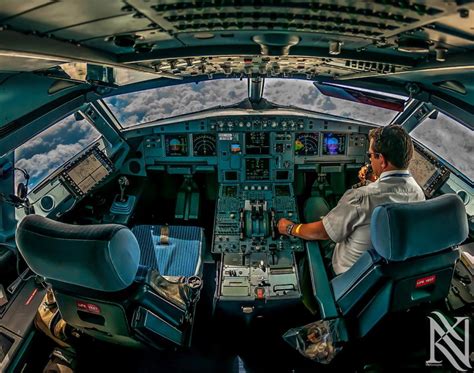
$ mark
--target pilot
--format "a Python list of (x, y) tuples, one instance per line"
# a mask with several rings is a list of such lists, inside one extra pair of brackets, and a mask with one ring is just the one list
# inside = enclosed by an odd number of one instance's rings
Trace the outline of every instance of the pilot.
[(326, 143), (327, 150), (327, 154), (331, 155), (335, 155), (339, 154), (339, 140), (335, 137), (328, 137)]
[[(425, 199), (423, 191), (408, 171), (408, 166), (413, 154), (413, 145), (410, 137), (402, 127), (395, 125), (377, 128), (370, 131), (369, 136), (370, 142), (368, 155), (376, 180), (375, 182), (370, 182), (360, 188), (347, 190), (338, 202), (337, 206), (327, 213), (321, 220), (305, 224), (297, 224), (285, 218), (280, 219), (278, 223), (278, 229), (281, 234), (295, 236), (307, 240), (332, 240), (335, 244), (320, 245), (327, 248), (325, 257), (332, 258), (331, 263), (333, 274), (338, 275), (348, 270), (371, 245), (370, 232), (370, 221), (373, 210), (380, 204), (391, 202), (411, 202), (420, 201)], [(364, 177), (364, 173), (360, 172), (358, 177)]]

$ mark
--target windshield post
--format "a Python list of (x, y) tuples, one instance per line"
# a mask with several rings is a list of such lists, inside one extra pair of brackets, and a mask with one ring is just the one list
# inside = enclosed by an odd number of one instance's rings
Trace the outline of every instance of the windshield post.
[(263, 96), (265, 81), (265, 79), (261, 77), (257, 76), (258, 77), (249, 77), (248, 80), (248, 97), (251, 103), (253, 103), (258, 104), (261, 100)]

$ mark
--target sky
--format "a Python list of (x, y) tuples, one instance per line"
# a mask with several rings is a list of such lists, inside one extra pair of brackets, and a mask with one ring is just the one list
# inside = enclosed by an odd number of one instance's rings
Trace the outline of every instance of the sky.
[[(242, 101), (247, 95), (247, 80), (228, 79), (174, 86), (128, 94), (111, 98), (105, 100), (124, 127), (163, 118), (201, 110), (220, 105), (229, 105)], [(16, 150), (16, 166), (27, 170), (32, 177), (31, 184), (35, 184), (80, 151), (98, 137), (98, 132), (86, 120), (76, 121), (73, 115), (57, 123)], [(381, 125), (388, 123), (397, 113), (392, 111), (329, 97), (320, 94), (311, 81), (298, 80), (268, 79), (265, 85), (264, 96), (267, 100), (282, 105), (291, 105), (311, 110), (358, 119)], [(455, 123), (447, 116), (440, 114), (437, 120), (426, 120), (412, 135), (474, 180), (474, 164), (473, 159), (474, 133)]]

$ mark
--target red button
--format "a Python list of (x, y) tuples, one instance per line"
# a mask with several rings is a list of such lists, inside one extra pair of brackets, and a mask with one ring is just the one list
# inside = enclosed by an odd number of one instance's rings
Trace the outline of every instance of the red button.
[(263, 299), (264, 297), (264, 289), (260, 287), (256, 289), (257, 299)]

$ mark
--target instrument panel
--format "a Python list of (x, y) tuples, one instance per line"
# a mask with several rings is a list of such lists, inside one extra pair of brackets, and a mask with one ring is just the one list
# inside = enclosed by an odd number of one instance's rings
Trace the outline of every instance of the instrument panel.
[(294, 180), (295, 170), (301, 168), (314, 169), (316, 164), (362, 164), (365, 160), (365, 153), (368, 147), (368, 135), (369, 128), (342, 121), (317, 119), (309, 117), (263, 116), (228, 116), (195, 120), (127, 131), (126, 138), (139, 137), (143, 139), (141, 151), (144, 155), (142, 162), (143, 169), (167, 171), (173, 173), (191, 174), (195, 172), (217, 170), (219, 182), (238, 182), (269, 181), (290, 182)]

